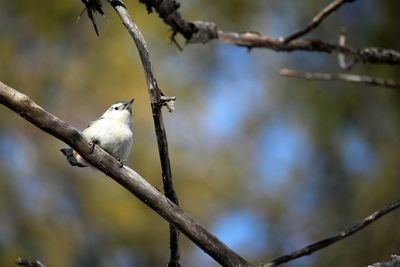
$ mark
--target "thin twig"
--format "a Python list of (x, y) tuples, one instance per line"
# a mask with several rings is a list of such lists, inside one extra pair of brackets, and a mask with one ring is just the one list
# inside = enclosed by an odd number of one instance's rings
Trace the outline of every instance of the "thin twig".
[(35, 267), (47, 267), (44, 264), (37, 260), (35, 261), (23, 259), (20, 257), (18, 257), (15, 263), (20, 266)]
[(103, 12), (101, 0), (81, 0), (85, 7), (81, 14), (78, 17), (76, 21), (77, 22), (78, 22), (81, 16), (86, 9), (89, 18), (92, 22), (94, 29), (98, 37), (99, 35), (99, 33), (95, 19), (96, 13), (98, 13), (104, 16), (104, 12)]
[(268, 267), (277, 266), (283, 263), (305, 256), (309, 255), (315, 252), (331, 245), (356, 233), (377, 220), (383, 216), (399, 208), (400, 206), (400, 200), (398, 200), (381, 209), (376, 211), (357, 224), (333, 236), (312, 244), (308, 246), (289, 254), (280, 257), (276, 259), (269, 263), (261, 265), (260, 267)]
[[(353, 58), (348, 64), (346, 61), (346, 56), (342, 53), (338, 53), (338, 59), (339, 67), (345, 70), (350, 70), (357, 62), (357, 60)], [(346, 31), (343, 27), (342, 29), (339, 36), (339, 42), (338, 42), (340, 46), (345, 46), (347, 37), (346, 35)]]
[[(112, 0), (108, 0), (119, 16), (134, 41), (140, 56), (146, 78), (150, 97), (154, 123), (158, 146), (159, 154), (162, 170), (162, 177), (165, 195), (175, 204), (179, 205), (178, 198), (173, 185), (171, 166), (169, 157), (167, 137), (162, 116), (162, 106), (166, 106), (171, 112), (173, 109), (174, 97), (166, 97), (158, 86), (152, 70), (152, 66), (147, 45), (143, 36), (124, 5), (121, 1)], [(170, 225), (170, 259), (168, 265), (170, 267), (179, 267), (180, 254), (179, 247), (179, 232), (176, 227)]]
[(185, 38), (188, 43), (207, 43), (216, 40), (223, 43), (226, 43), (248, 48), (248, 49), (257, 48), (263, 48), (272, 50), (276, 52), (283, 52), (302, 51), (328, 53), (342, 53), (353, 57), (361, 62), (367, 63), (396, 65), (400, 65), (400, 52), (394, 50), (370, 47), (360, 49), (328, 43), (318, 39), (308, 40), (310, 39), (297, 39), (287, 44), (283, 43), (281, 38), (263, 35), (249, 31), (240, 33), (236, 32), (226, 32), (218, 29), (214, 22), (194, 21), (192, 22), (184, 20), (178, 10), (180, 4), (175, 0), (138, 0), (142, 3), (146, 4), (147, 9), (151, 11), (155, 10), (165, 23), (169, 25), (173, 32), (178, 32)]
[(360, 83), (369, 85), (373, 86), (377, 86), (394, 89), (400, 89), (400, 82), (392, 80), (387, 80), (380, 78), (362, 75), (347, 74), (341, 73), (337, 74), (333, 73), (305, 72), (298, 71), (290, 69), (285, 68), (280, 70), (279, 74), (283, 76), (299, 78), (302, 78), (310, 80), (315, 80), (330, 81), (339, 80), (354, 83)]
[(105, 151), (99, 146), (94, 147), (89, 144), (90, 140), (86, 139), (80, 132), (55, 116), (49, 113), (35, 103), (25, 95), (10, 87), (0, 82), (0, 104), (4, 105), (37, 127), (69, 145), (74, 150), (90, 164), (114, 180), (134, 195), (146, 205), (155, 211), (168, 222), (176, 227), (198, 246), (219, 263), (223, 266), (236, 266), (249, 267), (253, 266), (241, 257), (210, 233), (197, 221), (161, 193), (136, 172), (125, 165), (122, 168), (119, 161)]
[(343, 5), (347, 3), (353, 2), (356, 0), (336, 0), (332, 2), (322, 10), (309, 22), (307, 26), (301, 29), (294, 32), (283, 39), (284, 44), (285, 43), (289, 43), (289, 42), (299, 38), (300, 37), (305, 35), (320, 25), (321, 22), (332, 13), (338, 9)]

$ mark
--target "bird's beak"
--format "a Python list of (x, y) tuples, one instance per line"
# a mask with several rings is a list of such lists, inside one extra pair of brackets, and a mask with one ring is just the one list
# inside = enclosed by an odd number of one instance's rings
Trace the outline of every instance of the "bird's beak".
[(131, 100), (125, 105), (125, 109), (131, 109), (132, 103), (134, 102), (134, 98), (131, 99), (133, 100)]

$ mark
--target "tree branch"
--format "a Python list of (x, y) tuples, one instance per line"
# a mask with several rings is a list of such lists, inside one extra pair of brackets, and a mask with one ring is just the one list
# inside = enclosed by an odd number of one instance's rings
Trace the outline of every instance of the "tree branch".
[(288, 43), (300, 37), (305, 35), (320, 25), (321, 22), (332, 13), (338, 9), (344, 4), (353, 2), (356, 0), (336, 0), (332, 2), (322, 10), (309, 22), (307, 26), (299, 30), (298, 30), (284, 38), (283, 42)]
[(369, 267), (400, 267), (400, 256), (395, 255), (391, 255), (391, 260), (386, 262), (378, 262), (368, 266)]
[(353, 57), (361, 62), (379, 64), (400, 65), (400, 52), (392, 50), (371, 47), (371, 48), (356, 49), (348, 46), (343, 46), (329, 43), (316, 39), (301, 39), (295, 40), (287, 44), (283, 43), (280, 38), (260, 35), (260, 34), (252, 32), (238, 33), (227, 33), (222, 31), (218, 31), (218, 39), (219, 41), (245, 47), (250, 49), (255, 48), (263, 48), (270, 49), (277, 52), (286, 52), (301, 51), (327, 53), (329, 54), (334, 53), (341, 53)]
[(345, 74), (341, 73), (337, 74), (331, 73), (307, 72), (303, 72), (285, 68), (284, 68), (279, 71), (280, 75), (289, 77), (302, 78), (309, 80), (315, 80), (330, 81), (339, 80), (354, 83), (361, 83), (373, 86), (379, 86), (394, 89), (400, 89), (400, 81), (388, 80), (363, 75)]
[(217, 39), (220, 42), (245, 47), (249, 49), (256, 48), (263, 48), (272, 50), (276, 52), (285, 52), (302, 51), (326, 53), (342, 53), (353, 57), (360, 62), (368, 63), (396, 65), (400, 65), (400, 52), (393, 50), (373, 47), (358, 49), (347, 46), (343, 46), (329, 43), (318, 39), (301, 39), (295, 40), (289, 43), (284, 43), (282, 38), (268, 36), (249, 31), (241, 33), (233, 32), (225, 32), (218, 29), (215, 23), (199, 21), (189, 22), (183, 19), (181, 15), (178, 11), (180, 4), (175, 0), (138, 0), (146, 5), (148, 12), (155, 10), (165, 23), (169, 25), (173, 32), (173, 36), (178, 32), (186, 39), (187, 43), (207, 43)]
[[(173, 202), (177, 205), (179, 205), (178, 198), (173, 185), (171, 166), (169, 157), (167, 137), (163, 121), (161, 108), (164, 104), (171, 112), (173, 109), (173, 104), (176, 97), (166, 97), (158, 86), (152, 70), (152, 66), (147, 45), (143, 36), (122, 2), (117, 0), (108, 0), (118, 15), (134, 41), (140, 56), (147, 82), (148, 90), (150, 96), (153, 118), (157, 140), (162, 172), (162, 177), (165, 195)], [(170, 260), (167, 267), (179, 267), (180, 254), (179, 249), (179, 231), (170, 224)]]
[(20, 257), (18, 257), (15, 263), (17, 263), (15, 264), (20, 266), (35, 267), (47, 267), (44, 264), (39, 261), (34, 261), (23, 259)]
[(145, 204), (155, 211), (167, 221), (176, 227), (197, 245), (223, 266), (233, 266), (250, 267), (253, 266), (229, 248), (208, 231), (193, 218), (181, 209), (161, 193), (136, 172), (126, 166), (121, 167), (120, 162), (98, 146), (92, 147), (89, 142), (79, 131), (43, 109), (31, 100), (25, 95), (6, 85), (0, 82), (0, 103), (12, 110), (31, 123), (46, 132), (67, 144), (86, 160), (90, 164), (114, 180), (134, 195)]
[(268, 267), (277, 266), (281, 264), (304, 256), (309, 255), (319, 250), (329, 246), (356, 233), (383, 216), (399, 208), (400, 206), (400, 200), (398, 200), (381, 209), (376, 211), (357, 224), (333, 236), (317, 242), (310, 245), (294, 252), (280, 257), (276, 259), (269, 263), (261, 265), (260, 267)]

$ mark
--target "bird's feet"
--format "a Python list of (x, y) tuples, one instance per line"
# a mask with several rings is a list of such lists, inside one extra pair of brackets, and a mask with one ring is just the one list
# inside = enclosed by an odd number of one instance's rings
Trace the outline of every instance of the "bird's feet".
[(123, 164), (127, 161), (121, 159), (117, 159), (119, 163), (119, 167), (121, 168), (125, 165)]
[(89, 144), (91, 146), (90, 151), (90, 153), (93, 153), (95, 145), (98, 145), (99, 144), (99, 140), (94, 138), (91, 138)]

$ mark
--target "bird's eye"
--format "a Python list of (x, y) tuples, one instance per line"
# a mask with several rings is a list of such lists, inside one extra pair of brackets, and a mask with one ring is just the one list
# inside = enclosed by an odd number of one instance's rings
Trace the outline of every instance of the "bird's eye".
[(119, 110), (119, 107), (114, 107), (115, 110)]

